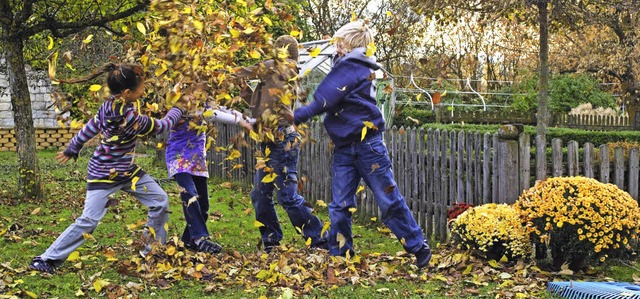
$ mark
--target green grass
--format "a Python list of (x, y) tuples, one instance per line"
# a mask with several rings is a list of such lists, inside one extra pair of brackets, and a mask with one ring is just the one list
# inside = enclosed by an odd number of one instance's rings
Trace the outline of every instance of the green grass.
[[(134, 298), (278, 298), (291, 292), (297, 298), (495, 298), (497, 294), (521, 292), (529, 297), (553, 298), (544, 291), (545, 282), (555, 278), (572, 279), (543, 274), (541, 279), (528, 273), (510, 282), (498, 277), (505, 272), (520, 275), (512, 263), (494, 269), (483, 261), (443, 245), (438, 247), (432, 263), (425, 271), (416, 270), (412, 256), (402, 253), (402, 246), (379, 221), (355, 222), (353, 230), (360, 262), (334, 260), (325, 253), (308, 250), (302, 237), (298, 235), (281, 208), (277, 207), (285, 237), (283, 243), (287, 250), (266, 256), (258, 251), (260, 235), (254, 225), (254, 215), (249, 195), (250, 187), (233, 182), (209, 180), (211, 213), (208, 227), (214, 239), (223, 245), (224, 253), (219, 256), (207, 256), (184, 251), (173, 241), (157, 250), (158, 255), (145, 261), (136, 256), (146, 211), (134, 198), (123, 193), (117, 193), (118, 205), (111, 208), (91, 237), (78, 250), (80, 259), (65, 262), (55, 275), (44, 275), (27, 270), (27, 266), (33, 256), (41, 254), (70, 223), (81, 213), (85, 194), (85, 176), (89, 152), (84, 149), (78, 161), (62, 165), (54, 163), (55, 152), (45, 151), (39, 153), (46, 198), (39, 202), (20, 199), (17, 195), (17, 153), (0, 152), (0, 184), (4, 189), (0, 193), (0, 298), (28, 297), (32, 294), (40, 298), (74, 298), (79, 291), (89, 298), (110, 296), (114, 298), (129, 295)], [(165, 166), (152, 163), (153, 152), (137, 157), (137, 163), (159, 180), (171, 199), (169, 230), (171, 238), (178, 238), (185, 226), (176, 183), (166, 179)], [(638, 265), (632, 261), (599, 270), (596, 279), (606, 276), (631, 282)], [(211, 280), (193, 279), (184, 274), (200, 262), (215, 274)], [(139, 272), (141, 265), (154, 268), (164, 262), (171, 263), (172, 271)], [(322, 221), (328, 221), (326, 207), (316, 207), (317, 212)], [(269, 273), (277, 278), (271, 282), (257, 276), (274, 267)], [(185, 255), (180, 258), (166, 254), (172, 246)], [(107, 280), (110, 284), (97, 293), (94, 283)], [(328, 267), (332, 267), (336, 280), (330, 283)], [(463, 274), (468, 265), (472, 265), (473, 271)], [(306, 260), (315, 255), (321, 260)], [(528, 286), (520, 291), (517, 286)]]

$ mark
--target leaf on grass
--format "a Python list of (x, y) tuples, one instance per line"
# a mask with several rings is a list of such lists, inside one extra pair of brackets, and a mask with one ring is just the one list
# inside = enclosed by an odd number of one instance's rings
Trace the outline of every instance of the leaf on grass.
[(80, 255), (78, 251), (74, 251), (68, 256), (67, 261), (74, 262), (72, 261), (76, 261), (80, 259)]
[(35, 209), (29, 214), (34, 215), (39, 214), (41, 210), (39, 207)]
[(99, 293), (101, 292), (101, 291), (104, 287), (109, 285), (110, 283), (109, 281), (101, 279), (97, 279), (93, 284), (94, 288), (95, 291)]
[(98, 84), (94, 84), (90, 86), (89, 89), (92, 92), (96, 92), (100, 90), (101, 88), (102, 90), (102, 85)]
[(264, 227), (264, 224), (257, 220), (255, 220), (254, 223), (254, 227), (258, 228), (263, 227)]
[(327, 204), (322, 200), (317, 200), (316, 203), (317, 206), (323, 207), (327, 207)]
[(136, 25), (136, 27), (140, 33), (141, 32), (144, 35), (146, 35), (146, 27), (141, 22), (137, 22)]
[(346, 243), (346, 239), (345, 236), (338, 232), (336, 237), (337, 243), (338, 241), (339, 248), (343, 248), (344, 247)]

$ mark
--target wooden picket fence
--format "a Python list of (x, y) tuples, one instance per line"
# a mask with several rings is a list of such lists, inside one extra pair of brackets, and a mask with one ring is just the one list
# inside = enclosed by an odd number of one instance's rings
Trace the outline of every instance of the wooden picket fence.
[[(596, 158), (596, 147), (588, 142), (581, 149), (576, 141), (565, 143), (558, 139), (551, 140), (551, 153), (547, 163), (536, 163), (535, 155), (531, 154), (530, 138), (529, 134), (521, 134), (514, 140), (503, 140), (498, 134), (394, 127), (386, 130), (384, 136), (392, 163), (398, 188), (426, 235), (442, 241), (447, 238), (447, 210), (454, 202), (463, 202), (478, 205), (494, 202), (499, 203), (514, 203), (523, 190), (532, 186), (536, 179), (555, 176), (583, 176), (592, 177), (606, 183), (611, 182), (630, 193), (633, 198), (638, 199), (639, 161), (639, 149), (632, 149), (625, 154), (623, 148), (615, 148), (612, 160), (607, 146), (599, 146)], [(319, 200), (329, 203), (331, 199), (331, 146), (328, 135), (320, 122), (309, 123), (308, 137), (300, 153), (298, 169), (301, 193), (307, 201), (314, 203)], [(247, 137), (241, 137), (241, 130), (235, 126), (218, 125), (217, 145), (212, 146), (209, 153), (211, 176), (252, 184), (255, 165), (254, 152), (257, 148), (256, 144)], [(356, 216), (365, 221), (379, 216), (378, 208), (369, 189), (358, 194), (358, 209)], [(225, 160), (229, 152), (221, 149), (232, 144), (237, 144), (250, 142), (249, 146), (236, 146), (241, 155), (239, 159)], [(567, 148), (567, 154), (563, 154), (563, 148)]]

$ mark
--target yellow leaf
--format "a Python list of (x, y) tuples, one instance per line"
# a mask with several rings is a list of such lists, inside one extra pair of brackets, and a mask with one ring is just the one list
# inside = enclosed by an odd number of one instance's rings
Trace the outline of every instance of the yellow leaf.
[(227, 160), (233, 160), (238, 159), (241, 155), (241, 154), (237, 149), (233, 149), (232, 151), (227, 158), (224, 159)]
[(473, 268), (473, 266), (472, 265), (468, 265), (464, 271), (462, 273), (463, 275), (467, 275), (470, 274)]
[(356, 207), (352, 207), (347, 210), (353, 214), (354, 213), (356, 213), (357, 209)]
[(233, 38), (237, 38), (239, 37), (241, 32), (238, 30), (231, 28), (229, 30), (230, 33)]
[(85, 296), (85, 293), (81, 290), (83, 289), (79, 289), (75, 294), (77, 297), (81, 297)]
[(65, 67), (69, 68), (70, 70), (75, 71), (76, 69), (69, 63), (65, 63)]
[(174, 246), (170, 246), (166, 249), (165, 253), (169, 256), (173, 256), (176, 252), (176, 248)]
[(317, 47), (313, 49), (309, 52), (309, 56), (312, 57), (316, 57), (320, 54), (322, 49), (318, 47)]
[(377, 49), (377, 48), (373, 42), (371, 42), (366, 46), (366, 50), (365, 55), (368, 57), (373, 55)]
[(357, 20), (357, 17), (354, 11), (351, 12), (351, 17), (350, 21), (353, 22)]
[(83, 237), (85, 240), (89, 239), (93, 239), (95, 240), (91, 234), (89, 233), (83, 233)]
[(508, 261), (508, 257), (505, 255), (503, 255), (500, 260), (501, 263), (507, 263)]
[(107, 140), (107, 142), (118, 141), (119, 139), (120, 138), (116, 135), (113, 136)]
[(311, 68), (308, 68), (301, 76), (301, 77), (305, 77), (307, 75), (311, 72)]
[(338, 241), (339, 248), (343, 248), (346, 243), (346, 238), (342, 234), (338, 232), (336, 236), (336, 240)]
[(491, 267), (496, 268), (500, 268), (500, 266), (496, 260), (491, 260), (488, 262)]
[(107, 281), (102, 279), (96, 279), (98, 280), (94, 281), (93, 285), (96, 292), (100, 293), (103, 288), (104, 287), (109, 285), (111, 283)]
[(393, 15), (391, 11), (386, 11), (386, 15), (389, 17), (393, 17)]
[(136, 25), (136, 27), (140, 33), (141, 32), (144, 35), (146, 35), (146, 27), (141, 22), (137, 22)]
[(370, 220), (374, 222), (377, 221), (377, 217), (374, 217), (370, 218)]
[(270, 148), (267, 147), (265, 151), (265, 157), (268, 157), (269, 156), (271, 151), (270, 152)]
[(405, 238), (401, 238), (400, 241), (403, 246), (406, 246), (406, 242)]
[(321, 207), (327, 207), (327, 204), (322, 200), (317, 200), (316, 202), (316, 206), (317, 205)]
[(331, 222), (324, 222), (323, 225), (323, 229), (322, 227), (321, 234), (319, 235), (324, 235), (327, 230), (328, 232), (328, 228), (329, 229), (331, 224), (329, 223)]
[(256, 59), (258, 59), (262, 56), (261, 55), (257, 50), (253, 49), (251, 50), (250, 50), (248, 54), (251, 58)]
[(287, 106), (291, 106), (292, 103), (291, 96), (288, 92), (281, 97), (281, 101), (283, 105)]
[(366, 138), (367, 132), (367, 128), (365, 125), (362, 129), (361, 137), (361, 141), (364, 140), (365, 136)]
[(149, 232), (154, 239), (156, 236), (155, 229), (153, 227), (149, 226), (146, 228), (150, 231)]
[(305, 243), (306, 246), (310, 246), (312, 242), (312, 239), (309, 237), (308, 237)]
[(64, 129), (65, 127), (66, 129), (66, 127), (65, 123), (61, 120), (57, 120), (58, 123), (60, 127)]
[(195, 270), (197, 271), (201, 271), (205, 266), (206, 265), (200, 263), (196, 265)]
[(416, 101), (420, 101), (421, 99), (422, 95), (420, 92), (416, 97)]
[(290, 35), (293, 37), (297, 37), (301, 35), (302, 33), (301, 31), (297, 30), (293, 29), (295, 30), (291, 30), (290, 33)]
[(255, 141), (258, 142), (260, 142), (259, 136), (256, 132), (252, 130), (252, 131), (249, 132), (250, 138)]
[(67, 258), (67, 260), (71, 262), (76, 261), (80, 259), (80, 255), (78, 251), (73, 251)]
[(72, 120), (70, 126), (73, 129), (79, 129), (83, 127), (84, 125), (82, 121), (80, 120)]
[(363, 185), (359, 185), (357, 189), (356, 194), (357, 194), (363, 191), (365, 188)]
[(91, 34), (87, 36), (82, 42), (86, 44), (91, 43), (93, 36), (93, 34)]
[(265, 23), (266, 24), (270, 26), (274, 25), (273, 24), (269, 17), (265, 15), (264, 16), (263, 14), (262, 19)]
[(38, 296), (34, 293), (30, 291), (26, 290), (22, 291), (27, 294), (30, 298), (36, 299), (37, 297)]
[(123, 25), (121, 29), (124, 33), (128, 33), (129, 28), (127, 27), (129, 26)]
[(440, 96), (442, 97), (446, 95), (447, 91), (446, 90), (443, 92), (442, 93)]
[(102, 85), (98, 84), (94, 84), (89, 87), (89, 89), (90, 91), (95, 92), (99, 91), (102, 87)]
[(140, 177), (136, 176), (132, 179), (131, 184), (131, 190), (136, 191), (136, 185), (139, 179), (139, 178)]
[(374, 129), (377, 127), (370, 121), (363, 121), (363, 124), (368, 128)]
[(257, 228), (263, 227), (265, 225), (259, 221), (255, 220), (254, 222), (254, 226)]
[(273, 173), (269, 173), (260, 181), (263, 183), (270, 183), (274, 181), (277, 176), (277, 174)]
[(38, 208), (37, 208), (33, 210), (32, 209), (31, 215), (35, 215), (39, 213), (41, 210), (39, 206)]
[(209, 149), (211, 145), (214, 140), (211, 136), (208, 136), (207, 141), (205, 148), (206, 150), (210, 150)]
[(169, 230), (169, 228), (168, 223), (164, 223), (164, 228), (167, 233)]
[(202, 22), (198, 20), (194, 20), (193, 23), (194, 27), (199, 31), (202, 31), (203, 29), (203, 22)]
[(48, 36), (49, 42), (48, 47), (47, 45), (47, 50), (51, 50), (52, 49), (54, 45), (54, 41), (52, 37), (50, 36)]

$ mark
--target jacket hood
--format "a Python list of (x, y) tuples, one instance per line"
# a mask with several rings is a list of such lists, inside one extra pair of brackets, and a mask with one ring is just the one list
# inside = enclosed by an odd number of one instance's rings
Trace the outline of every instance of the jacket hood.
[(376, 57), (372, 55), (373, 56), (366, 56), (366, 48), (361, 47), (354, 49), (350, 52), (343, 56), (336, 59), (334, 63), (338, 63), (339, 61), (344, 60), (355, 61), (368, 67), (372, 69), (377, 70), (382, 67), (376, 62)]

